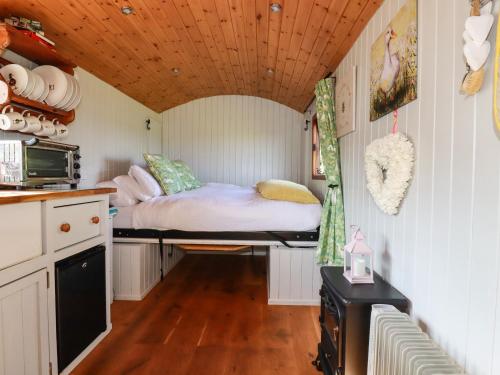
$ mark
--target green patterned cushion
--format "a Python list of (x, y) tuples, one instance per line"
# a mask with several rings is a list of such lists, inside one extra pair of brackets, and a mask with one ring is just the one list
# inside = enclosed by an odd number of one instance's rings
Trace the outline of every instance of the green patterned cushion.
[(156, 179), (159, 183), (165, 193), (165, 194), (169, 195), (184, 191), (184, 186), (178, 174), (175, 166), (172, 161), (171, 161), (162, 155), (154, 154), (149, 154), (145, 153), (144, 158), (151, 172)]
[(201, 182), (195, 177), (191, 169), (186, 163), (181, 160), (176, 160), (171, 163), (173, 163), (182, 182), (184, 190), (191, 190), (202, 186)]

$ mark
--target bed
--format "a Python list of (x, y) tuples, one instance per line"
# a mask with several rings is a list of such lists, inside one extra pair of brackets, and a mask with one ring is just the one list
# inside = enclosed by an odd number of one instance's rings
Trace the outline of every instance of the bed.
[(261, 197), (254, 187), (243, 187), (229, 184), (209, 183), (200, 188), (167, 196), (160, 196), (133, 206), (120, 208), (113, 222), (115, 239), (151, 239), (166, 240), (170, 243), (239, 244), (266, 245), (280, 243), (288, 247), (299, 246), (304, 247), (304, 242), (314, 245), (318, 238), (318, 230), (321, 214), (321, 204), (305, 204), (283, 201), (268, 200)]
[(243, 231), (247, 232), (266, 231), (306, 231), (315, 230), (319, 225), (321, 210), (321, 204), (303, 204), (285, 201), (263, 199), (254, 187), (243, 187), (229, 184), (209, 183), (197, 189), (183, 192), (168, 196), (160, 196), (133, 206), (121, 208), (114, 222), (114, 227), (139, 229), (150, 228), (165, 230), (176, 230), (192, 232), (208, 232)]

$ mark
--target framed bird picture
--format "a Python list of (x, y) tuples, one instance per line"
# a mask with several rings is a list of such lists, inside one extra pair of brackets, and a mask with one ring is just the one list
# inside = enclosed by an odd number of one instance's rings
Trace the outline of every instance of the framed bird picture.
[(396, 15), (373, 44), (371, 50), (370, 105), (370, 121), (374, 121), (399, 108), (409, 103), (417, 98), (417, 40), (418, 36), (417, 27), (417, 0), (408, 0), (401, 8)]

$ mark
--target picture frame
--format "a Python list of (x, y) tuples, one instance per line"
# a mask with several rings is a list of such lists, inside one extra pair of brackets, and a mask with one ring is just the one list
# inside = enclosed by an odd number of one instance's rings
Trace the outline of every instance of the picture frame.
[(356, 127), (356, 100), (357, 68), (354, 64), (351, 69), (347, 69), (347, 73), (342, 75), (337, 76), (335, 91), (335, 107), (337, 131), (337, 139), (355, 131)]
[(371, 46), (370, 98), (370, 121), (374, 121), (417, 99), (417, 89), (418, 71), (417, 67), (418, 57), (418, 41), (417, 0), (407, 0), (395, 16)]

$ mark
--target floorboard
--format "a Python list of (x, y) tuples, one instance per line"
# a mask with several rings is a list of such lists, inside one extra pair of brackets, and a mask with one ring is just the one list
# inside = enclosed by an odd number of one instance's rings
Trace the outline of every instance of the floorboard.
[(115, 301), (112, 306), (113, 330), (105, 339), (72, 373), (79, 375), (118, 374), (167, 374), (172, 375), (195, 374), (276, 374), (299, 375), (318, 374), (310, 364), (315, 356), (319, 336), (318, 315), (320, 310), (316, 307), (284, 306), (267, 306), (266, 259), (262, 256), (216, 255), (191, 255), (186, 256), (142, 302)]

